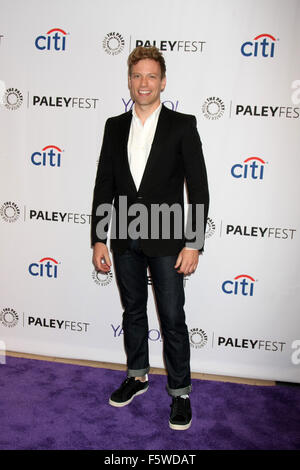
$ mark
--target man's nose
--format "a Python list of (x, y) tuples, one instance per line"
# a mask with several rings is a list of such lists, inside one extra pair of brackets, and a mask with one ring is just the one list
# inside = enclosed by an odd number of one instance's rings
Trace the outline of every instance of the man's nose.
[(147, 86), (148, 84), (148, 77), (146, 76), (142, 76), (141, 83), (142, 86)]

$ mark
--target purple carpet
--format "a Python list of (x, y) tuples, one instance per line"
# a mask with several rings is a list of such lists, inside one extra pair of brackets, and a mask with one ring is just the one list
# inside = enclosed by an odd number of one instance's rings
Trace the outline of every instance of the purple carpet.
[(191, 399), (193, 410), (193, 420), (191, 428), (186, 431), (175, 431), (168, 428), (170, 406), (170, 398), (165, 390), (166, 376), (150, 375), (150, 386), (147, 393), (135, 398), (131, 404), (123, 408), (113, 408), (108, 403), (109, 394), (119, 386), (124, 377), (124, 372), (52, 362), (11, 357), (6, 357), (6, 365), (0, 365), (0, 449), (13, 449), (52, 450), (56, 449), (153, 450), (291, 450), (300, 449), (300, 387), (283, 385), (271, 386), (254, 386), (222, 382), (193, 380)]

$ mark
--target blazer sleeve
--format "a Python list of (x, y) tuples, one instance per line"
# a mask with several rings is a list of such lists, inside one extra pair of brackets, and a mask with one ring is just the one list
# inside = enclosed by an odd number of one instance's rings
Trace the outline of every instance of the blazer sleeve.
[[(91, 242), (92, 246), (97, 242), (107, 243), (107, 234), (109, 226), (109, 214), (97, 215), (97, 209), (102, 204), (110, 205), (112, 211), (112, 204), (115, 194), (115, 187), (113, 169), (113, 161), (112, 156), (111, 145), (113, 134), (110, 118), (106, 122), (104, 132), (103, 139), (95, 182), (93, 197), (91, 220)], [(97, 233), (97, 226), (104, 218), (108, 220), (104, 227), (104, 233), (102, 234)]]
[[(187, 225), (192, 229), (192, 233), (198, 234), (192, 238), (186, 236), (185, 243), (186, 247), (197, 248), (201, 252), (203, 251), (205, 238), (205, 234), (209, 205), (209, 194), (207, 174), (205, 162), (202, 149), (202, 145), (199, 134), (197, 130), (197, 124), (195, 116), (189, 116), (189, 118), (183, 134), (182, 143), (182, 150), (184, 165), (184, 170), (187, 187), (189, 208), (188, 207)], [(199, 205), (203, 205), (201, 210)]]

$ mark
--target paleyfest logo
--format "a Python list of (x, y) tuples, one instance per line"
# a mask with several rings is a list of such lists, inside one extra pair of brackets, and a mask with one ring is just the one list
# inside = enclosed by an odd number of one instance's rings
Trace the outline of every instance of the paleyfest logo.
[(43, 106), (51, 108), (59, 108), (80, 109), (95, 109), (99, 101), (99, 98), (74, 97), (56, 96), (46, 96), (32, 95), (32, 106), (41, 107)]
[(225, 105), (223, 101), (218, 97), (208, 97), (202, 106), (202, 112), (206, 118), (212, 120), (216, 120), (223, 116), (224, 114), (225, 109)]
[(207, 221), (205, 235), (205, 237), (206, 239), (212, 237), (214, 235), (216, 227), (214, 221), (209, 217), (208, 216)]
[(95, 283), (100, 286), (105, 286), (109, 285), (112, 281), (113, 279), (113, 275), (111, 271), (110, 271), (106, 273), (94, 270), (92, 274), (92, 277)]
[(197, 328), (192, 328), (189, 332), (190, 343), (193, 348), (198, 349), (203, 348), (207, 343), (208, 339), (207, 335), (204, 330)]
[(270, 227), (252, 226), (236, 224), (225, 224), (225, 233), (226, 235), (246, 237), (253, 237), (263, 239), (269, 239), (294, 240), (294, 235), (297, 229), (277, 227)]
[(291, 106), (267, 105), (238, 104), (233, 106), (233, 115), (240, 117), (264, 118), (277, 118), (296, 119), (300, 117), (300, 108)]
[(102, 43), (103, 48), (107, 54), (115, 56), (116, 55), (117, 55), (123, 51), (125, 45), (125, 41), (123, 37), (120, 33), (116, 32), (109, 32), (105, 37)]
[(145, 47), (157, 47), (160, 51), (165, 52), (177, 52), (190, 53), (203, 52), (204, 44), (206, 44), (206, 41), (200, 40), (167, 40), (164, 38), (163, 40), (157, 39), (150, 39), (133, 39), (133, 44), (135, 48), (140, 46)]
[(5, 85), (3, 81), (0, 81), (0, 105), (2, 105), (7, 109), (11, 111), (17, 110), (22, 105), (23, 101), (23, 95), (20, 90), (16, 88), (10, 87), (12, 88), (5, 89)]
[(19, 318), (18, 314), (14, 309), (10, 308), (3, 308), (1, 312), (0, 313), (0, 323), (1, 325), (6, 327), (11, 328), (17, 325)]
[(17, 204), (11, 201), (8, 201), (3, 204), (0, 208), (0, 214), (2, 218), (5, 222), (11, 223), (16, 221), (19, 218), (20, 214), (20, 210)]

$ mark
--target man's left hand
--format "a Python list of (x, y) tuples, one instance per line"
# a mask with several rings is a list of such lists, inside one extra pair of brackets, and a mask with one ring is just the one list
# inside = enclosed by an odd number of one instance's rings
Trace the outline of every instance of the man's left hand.
[(199, 256), (199, 251), (195, 249), (191, 249), (183, 248), (180, 252), (177, 258), (176, 263), (174, 267), (177, 271), (178, 273), (182, 273), (186, 275), (189, 274), (193, 273), (196, 269), (198, 264)]

